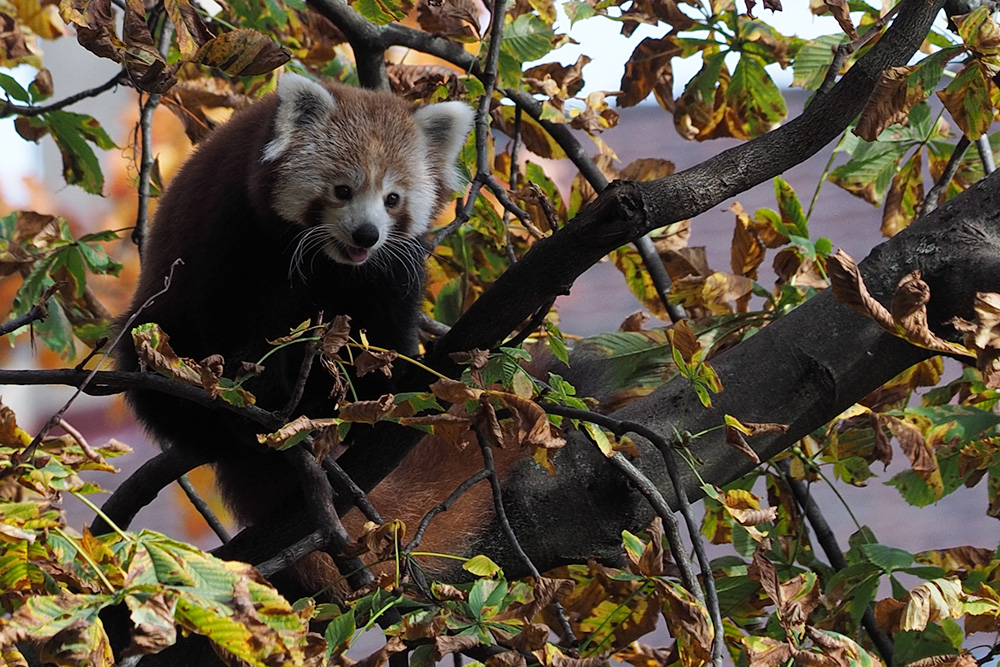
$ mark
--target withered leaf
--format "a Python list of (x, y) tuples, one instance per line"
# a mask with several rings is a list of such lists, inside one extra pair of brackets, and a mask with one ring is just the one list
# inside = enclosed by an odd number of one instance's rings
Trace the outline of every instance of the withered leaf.
[(438, 398), (451, 403), (459, 403), (470, 400), (478, 400), (483, 390), (471, 387), (460, 381), (449, 379), (439, 379), (429, 387), (432, 393)]
[(872, 319), (881, 326), (890, 331), (895, 331), (895, 326), (890, 313), (884, 306), (871, 296), (865, 285), (855, 262), (844, 250), (838, 250), (835, 254), (831, 255), (827, 264), (832, 289), (837, 301), (855, 311)]
[(304, 436), (313, 431), (336, 425), (340, 422), (336, 419), (312, 419), (303, 415), (284, 425), (279, 431), (267, 434), (258, 434), (257, 438), (259, 442), (275, 449), (284, 449), (302, 440)]
[(910, 89), (910, 75), (917, 70), (916, 66), (898, 66), (888, 68), (882, 72), (879, 82), (859, 118), (854, 133), (868, 142), (876, 141), (881, 132), (891, 125), (905, 123), (910, 111), (914, 105), (927, 97), (921, 85)]
[(373, 424), (388, 416), (394, 406), (394, 397), (390, 394), (386, 394), (375, 400), (353, 402), (341, 407), (339, 415), (340, 420), (347, 422), (357, 422)]
[(350, 332), (350, 317), (347, 315), (338, 315), (330, 322), (322, 336), (321, 348), (325, 356), (332, 358), (348, 343)]
[(618, 328), (619, 331), (628, 332), (632, 332), (641, 331), (644, 324), (648, 321), (650, 316), (644, 311), (638, 310), (627, 317)]
[(126, 601), (131, 611), (131, 618), (133, 623), (132, 634), (132, 645), (140, 653), (148, 654), (157, 653), (176, 643), (177, 627), (174, 619), (177, 597), (173, 592), (158, 592), (144, 601), (128, 596)]
[(655, 94), (658, 103), (668, 111), (674, 111), (672, 58), (681, 54), (681, 49), (675, 37), (669, 35), (660, 39), (646, 38), (636, 47), (626, 64), (620, 87), (623, 92), (617, 98), (617, 104), (621, 107), (635, 106), (647, 98), (651, 92)]
[(376, 370), (381, 371), (387, 378), (391, 378), (392, 374), (392, 362), (398, 358), (398, 353), (393, 350), (387, 350), (383, 352), (369, 349), (364, 351), (355, 358), (355, 366), (359, 378)]
[(201, 18), (196, 9), (189, 0), (165, 0), (164, 6), (175, 30), (175, 36), (182, 59), (189, 60), (194, 57), (199, 48), (214, 37)]
[(846, 0), (822, 0), (827, 8), (837, 21), (841, 28), (848, 36), (852, 40), (858, 40), (858, 34), (851, 20), (849, 13), (850, 9)]
[(695, 356), (701, 349), (701, 345), (695, 336), (686, 318), (667, 329), (666, 333), (669, 341), (673, 349), (678, 352), (686, 363), (690, 364)]
[(267, 73), (286, 63), (291, 57), (291, 52), (276, 43), (268, 36), (256, 30), (245, 28), (236, 28), (204, 43), (191, 61), (204, 65), (217, 68), (232, 76), (254, 76)]
[(479, 31), (479, 9), (473, 0), (419, 0), (417, 7), (417, 22), (424, 31), (429, 33), (448, 37), (465, 42), (478, 41), (481, 37)]
[(751, 448), (739, 430), (732, 426), (726, 424), (725, 429), (725, 440), (726, 444), (738, 451), (756, 464), (760, 463), (759, 455)]

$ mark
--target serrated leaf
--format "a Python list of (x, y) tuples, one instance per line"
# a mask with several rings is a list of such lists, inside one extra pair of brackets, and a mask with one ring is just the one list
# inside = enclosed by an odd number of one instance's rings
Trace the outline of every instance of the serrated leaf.
[(505, 51), (520, 63), (524, 63), (540, 59), (552, 50), (552, 40), (555, 35), (553, 29), (536, 16), (532, 14), (522, 14), (505, 26), (502, 40), (501, 49)]
[(963, 69), (948, 86), (945, 90), (937, 93), (939, 98), (963, 132), (973, 142), (986, 132), (993, 120), (992, 104), (990, 100), (991, 81), (985, 76), (976, 59), (970, 59)]
[(291, 58), (291, 53), (262, 32), (247, 28), (237, 28), (212, 39), (202, 45), (191, 61), (204, 65), (217, 68), (232, 76), (255, 76), (267, 73), (286, 63)]
[(748, 139), (762, 135), (771, 129), (787, 115), (787, 109), (781, 92), (764, 68), (764, 62), (760, 57), (744, 52), (733, 72), (726, 95), (726, 122), (733, 137)]

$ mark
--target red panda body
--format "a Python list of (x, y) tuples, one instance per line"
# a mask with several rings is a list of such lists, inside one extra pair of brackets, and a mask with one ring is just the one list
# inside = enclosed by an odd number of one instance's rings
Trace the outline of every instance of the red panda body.
[[(293, 74), (280, 80), (278, 92), (240, 111), (202, 143), (163, 194), (143, 250), (143, 268), (132, 306), (121, 322), (138, 313), (131, 326), (154, 321), (169, 335), (172, 348), (182, 356), (197, 359), (220, 353), (225, 359), (225, 377), (234, 378), (242, 361), (256, 362), (274, 348), (267, 343), (322, 311), (327, 321), (340, 314), (351, 316), (352, 330), (364, 329), (371, 344), (413, 354), (416, 349), (417, 318), (423, 294), (424, 249), (418, 240), (457, 186), (454, 162), (472, 123), (472, 110), (456, 101), (415, 110), (394, 95), (338, 86), (326, 88)], [(257, 443), (258, 426), (224, 410), (214, 410), (156, 392), (134, 388), (126, 395), (134, 413), (160, 445), (207, 453), (215, 460), (220, 486), (230, 507), (243, 524), (294, 509), (299, 486), (279, 454)], [(305, 346), (291, 345), (268, 356), (263, 373), (244, 384), (263, 409), (278, 410), (288, 401), (300, 373)], [(331, 376), (316, 364), (295, 415), (334, 416)], [(115, 350), (117, 368), (137, 371), (140, 362), (127, 332)], [(168, 290), (147, 303), (162, 287), (178, 258)], [(374, 386), (369, 399), (387, 388)]]

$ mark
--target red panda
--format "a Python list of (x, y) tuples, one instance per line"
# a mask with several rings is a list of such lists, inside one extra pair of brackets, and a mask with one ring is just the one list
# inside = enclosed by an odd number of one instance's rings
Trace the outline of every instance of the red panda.
[[(200, 145), (163, 194), (142, 251), (143, 267), (130, 309), (119, 321), (156, 322), (170, 337), (171, 346), (180, 355), (198, 360), (219, 353), (225, 358), (225, 377), (234, 377), (241, 361), (256, 362), (274, 348), (267, 343), (322, 311), (328, 321), (338, 314), (350, 315), (353, 330), (364, 329), (371, 344), (411, 354), (416, 351), (417, 318), (423, 294), (424, 249), (419, 240), (459, 184), (454, 163), (472, 125), (473, 111), (461, 102), (446, 102), (412, 110), (408, 103), (388, 93), (360, 90), (341, 85), (324, 86), (288, 73), (280, 79), (277, 92), (238, 112)], [(159, 444), (213, 454), (220, 488), (228, 504), (242, 524), (293, 510), (298, 485), (279, 455), (257, 442), (258, 427), (226, 411), (212, 410), (160, 393), (132, 388), (126, 398), (138, 418)], [(273, 352), (264, 365), (264, 371), (245, 385), (264, 409), (279, 410), (289, 399), (301, 370), (304, 346), (294, 345)], [(333, 414), (332, 377), (317, 365), (310, 375), (296, 413), (322, 418)], [(114, 350), (119, 370), (138, 370), (139, 359), (127, 331)], [(149, 303), (178, 259), (169, 288)]]

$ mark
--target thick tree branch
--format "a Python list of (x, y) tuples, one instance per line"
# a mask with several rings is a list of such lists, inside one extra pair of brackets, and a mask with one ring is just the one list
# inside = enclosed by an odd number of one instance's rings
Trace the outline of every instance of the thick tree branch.
[[(776, 422), (790, 426), (786, 434), (759, 435), (749, 442), (761, 460), (769, 460), (907, 368), (932, 354), (884, 331), (879, 326), (836, 302), (828, 290), (711, 361), (725, 390), (712, 397), (712, 409), (701, 407), (687, 380), (678, 379), (609, 416), (615, 419), (642, 424), (668, 442), (681, 430), (700, 435), (689, 444), (702, 480), (723, 486), (756, 466), (749, 458), (734, 456), (719, 427), (728, 413), (745, 422)], [(972, 305), (976, 291), (1000, 291), (1000, 177), (996, 173), (878, 247), (860, 266), (872, 295), (888, 304), (900, 278), (918, 268), (932, 290), (927, 319), (937, 329), (954, 314), (973, 320)], [(534, 562), (542, 569), (564, 562), (563, 557), (583, 551), (609, 555), (621, 528), (630, 528), (650, 516), (641, 501), (613, 491), (615, 483), (592, 457), (585, 457), (586, 438), (577, 432), (568, 432), (568, 445), (555, 456), (556, 477), (526, 466), (510, 477), (505, 493), (509, 518), (523, 543), (532, 545)], [(671, 483), (654, 445), (647, 438), (634, 437), (642, 455), (635, 463), (671, 498)], [(701, 482), (691, 470), (681, 469), (681, 482), (692, 500), (701, 496)], [(488, 535), (481, 548), (503, 552), (503, 545)]]
[[(518, 324), (607, 253), (646, 234), (654, 228), (694, 216), (797, 165), (836, 138), (864, 107), (882, 72), (889, 66), (905, 64), (920, 45), (943, 1), (906, 0), (900, 14), (876, 45), (850, 69), (833, 90), (783, 127), (720, 154), (688, 170), (656, 181), (609, 188), (568, 226), (537, 243), (480, 298), (437, 345), (436, 352), (442, 360), (449, 352), (491, 347), (516, 328)], [(539, 282), (540, 274), (549, 278)]]

